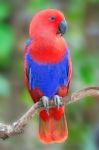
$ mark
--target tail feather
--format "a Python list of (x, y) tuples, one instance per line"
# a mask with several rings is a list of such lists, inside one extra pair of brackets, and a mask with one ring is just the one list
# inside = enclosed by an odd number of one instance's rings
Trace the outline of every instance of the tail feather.
[[(43, 109), (40, 113), (39, 124), (39, 135), (40, 141), (46, 144), (49, 143), (60, 143), (66, 140), (68, 136), (68, 132), (67, 125), (64, 112), (62, 114), (61, 112), (65, 109), (61, 108), (63, 109), (59, 108), (60, 109), (54, 108), (50, 108), (49, 113), (48, 115), (47, 112), (44, 110)], [(44, 115), (45, 113), (45, 117)], [(61, 113), (61, 117), (60, 115)]]

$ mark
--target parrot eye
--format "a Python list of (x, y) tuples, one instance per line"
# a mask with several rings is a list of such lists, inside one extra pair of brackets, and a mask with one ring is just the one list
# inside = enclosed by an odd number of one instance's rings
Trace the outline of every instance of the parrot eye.
[(48, 18), (52, 21), (55, 21), (55, 17), (54, 16), (50, 16), (50, 18)]

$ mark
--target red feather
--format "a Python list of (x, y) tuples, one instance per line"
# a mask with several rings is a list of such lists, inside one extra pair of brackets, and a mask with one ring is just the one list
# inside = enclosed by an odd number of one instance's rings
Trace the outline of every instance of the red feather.
[[(33, 18), (30, 24), (29, 33), (32, 40), (32, 41), (25, 49), (25, 54), (28, 52), (33, 60), (34, 60), (38, 63), (48, 64), (48, 63), (52, 64), (56, 64), (61, 61), (66, 53), (68, 46), (64, 39), (61, 35), (56, 33), (57, 31), (58, 26), (61, 21), (64, 20), (64, 16), (60, 11), (52, 9), (47, 9), (36, 14)], [(59, 109), (58, 109), (54, 107), (49, 109), (49, 114), (43, 109), (44, 110), (41, 109), (39, 113), (40, 122), (39, 127), (39, 136), (40, 140), (44, 143), (59, 143), (64, 141), (68, 136), (68, 132), (67, 125), (64, 112), (64, 107), (59, 107)], [(28, 69), (28, 65), (26, 61), (26, 59), (24, 65), (25, 79), (26, 85), (33, 100), (35, 102), (39, 101), (40, 99), (44, 94), (38, 89), (40, 88), (30, 89), (29, 88)], [(70, 81), (72, 72), (72, 70), (71, 61), (69, 57), (68, 65), (69, 63), (68, 83), (68, 85), (59, 87), (56, 94), (63, 97), (67, 95)], [(53, 22), (50, 21), (50, 16), (53, 16), (57, 19)]]

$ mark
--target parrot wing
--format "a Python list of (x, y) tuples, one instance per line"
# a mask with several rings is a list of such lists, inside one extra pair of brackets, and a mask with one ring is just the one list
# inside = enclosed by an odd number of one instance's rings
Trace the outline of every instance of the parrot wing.
[[(30, 38), (26, 41), (25, 46), (25, 53), (24, 57), (25, 55), (24, 62), (24, 76), (26, 85), (32, 98), (34, 102), (37, 102), (40, 98), (41, 96), (42, 98), (43, 94), (38, 88), (35, 88), (33, 91), (32, 88), (33, 87), (38, 84), (37, 79), (38, 81), (38, 76), (36, 73), (34, 77), (32, 73), (31, 63), (31, 59), (28, 63), (26, 56), (27, 58), (27, 53), (30, 48), (30, 46), (33, 41), (34, 40)], [(36, 68), (35, 69), (36, 71)]]
[(26, 48), (27, 47), (31, 44), (32, 40), (30, 37), (25, 43)]
[(60, 84), (59, 88), (57, 92), (58, 95), (63, 97), (67, 95), (68, 91), (71, 78), (72, 72), (72, 65), (70, 55), (69, 49), (67, 49), (67, 55), (66, 59), (63, 64), (61, 68)]
[[(31, 91), (32, 84), (31, 86), (32, 81), (31, 83), (32, 79), (31, 72), (31, 66), (30, 68), (25, 60), (25, 68), (24, 66), (25, 70), (25, 79), (28, 83), (29, 81), (29, 88)], [(32, 39), (30, 37), (25, 43), (25, 50), (26, 52), (29, 47), (32, 41)]]
[(70, 82), (72, 74), (72, 65), (70, 55), (69, 53), (68, 62), (69, 67), (68, 78), (68, 82)]
[[(46, 64), (44, 65), (40, 64), (36, 64), (36, 62), (32, 60), (31, 56), (30, 55), (27, 50), (28, 49), (29, 51), (29, 47), (31, 42), (29, 41), (26, 48), (27, 53), (25, 55), (25, 77), (26, 85), (27, 85), (31, 95), (33, 99), (34, 100), (35, 100), (35, 96), (33, 95), (39, 95), (38, 98), (41, 98), (39, 97), (45, 94), (49, 97), (51, 97), (56, 94), (55, 93), (59, 94), (59, 96), (66, 96), (66, 95), (68, 88), (71, 76), (71, 63), (70, 59), (69, 50), (67, 50), (67, 52), (64, 58), (60, 63), (52, 65)], [(37, 93), (35, 92), (34, 91), (35, 88), (37, 91)], [(51, 82), (52, 83), (53, 81), (53, 86), (52, 86)], [(59, 90), (56, 89), (60, 88), (59, 89)], [(37, 101), (40, 99), (36, 100)], [(42, 91), (42, 95), (41, 93)]]

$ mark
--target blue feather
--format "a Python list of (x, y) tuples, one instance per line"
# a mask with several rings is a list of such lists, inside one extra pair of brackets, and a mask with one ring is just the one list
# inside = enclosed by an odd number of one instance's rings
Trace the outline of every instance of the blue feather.
[(31, 66), (29, 69), (29, 87), (31, 91), (32, 89), (32, 77)]
[(29, 46), (32, 41), (32, 39), (30, 37), (25, 43), (26, 46)]
[(29, 54), (30, 53), (26, 53), (25, 58), (27, 62), (28, 66), (28, 70), (29, 84), (30, 90), (32, 90), (36, 88), (39, 88), (44, 94), (45, 95), (49, 97), (50, 98), (54, 96), (58, 89), (60, 87), (64, 85), (67, 85), (68, 83), (68, 77), (69, 67), (68, 62), (69, 54), (69, 50), (68, 50), (65, 55), (63, 60), (56, 64), (40, 64), (34, 61)]

